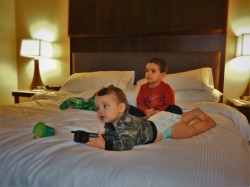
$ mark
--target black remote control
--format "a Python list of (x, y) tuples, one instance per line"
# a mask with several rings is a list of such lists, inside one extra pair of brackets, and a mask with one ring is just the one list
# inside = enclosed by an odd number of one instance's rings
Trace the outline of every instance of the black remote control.
[[(77, 142), (81, 143), (85, 143), (89, 141), (89, 138), (95, 138), (99, 137), (97, 133), (88, 132), (86, 131), (78, 130), (76, 131), (71, 131), (71, 133), (74, 133), (74, 141)], [(105, 141), (111, 141), (116, 140), (116, 137), (112, 135), (104, 134), (103, 137)]]
[(81, 143), (85, 143), (89, 141), (89, 138), (97, 138), (98, 136), (98, 134), (96, 133), (92, 133), (80, 130), (76, 130), (78, 131), (71, 131), (71, 133), (74, 133), (74, 141), (77, 142)]

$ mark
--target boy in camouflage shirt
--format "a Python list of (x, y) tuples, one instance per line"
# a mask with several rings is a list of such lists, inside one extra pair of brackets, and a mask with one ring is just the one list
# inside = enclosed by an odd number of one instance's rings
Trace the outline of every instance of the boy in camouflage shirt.
[(159, 141), (168, 138), (178, 139), (183, 138), (188, 138), (206, 131), (215, 126), (215, 121), (198, 108), (185, 113), (181, 115), (171, 113), (164, 111), (159, 112), (148, 119), (134, 116), (128, 113), (129, 104), (128, 103), (125, 95), (121, 89), (111, 85), (107, 88), (103, 88), (97, 92), (95, 100), (95, 107), (99, 119), (105, 123), (105, 130), (103, 134), (108, 134), (113, 136), (114, 138), (105, 140), (100, 132), (98, 132), (99, 138), (90, 138), (86, 144), (90, 146), (100, 148), (100, 149), (121, 151), (124, 150), (131, 150), (135, 145), (151, 143)]

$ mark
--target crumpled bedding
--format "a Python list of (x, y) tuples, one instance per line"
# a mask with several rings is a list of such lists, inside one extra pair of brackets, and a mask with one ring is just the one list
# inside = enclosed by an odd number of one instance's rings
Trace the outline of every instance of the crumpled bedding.
[[(204, 133), (188, 139), (176, 140), (169, 139), (151, 144), (135, 146), (133, 150), (117, 152), (101, 150), (73, 141), (73, 135), (70, 131), (79, 130), (84, 130), (92, 132), (103, 131), (103, 124), (98, 120), (95, 112), (91, 111), (75, 109), (60, 110), (59, 106), (62, 101), (78, 94), (58, 92), (33, 96), (32, 101), (14, 105), (2, 106), (0, 110), (1, 129), (0, 134), (0, 186), (25, 186), (36, 187), (45, 186), (76, 187), (87, 186), (120, 187), (157, 186), (161, 187), (172, 186), (176, 187), (185, 186), (199, 187), (204, 186), (249, 186), (249, 146), (250, 128), (246, 117), (231, 107), (221, 103), (204, 102), (190, 103), (177, 103), (185, 111), (199, 107), (210, 115), (217, 123), (216, 127)], [(32, 139), (32, 130), (35, 124), (40, 121), (54, 128), (56, 132), (55, 136), (37, 139)], [(90, 97), (93, 91), (80, 95), (85, 98)]]

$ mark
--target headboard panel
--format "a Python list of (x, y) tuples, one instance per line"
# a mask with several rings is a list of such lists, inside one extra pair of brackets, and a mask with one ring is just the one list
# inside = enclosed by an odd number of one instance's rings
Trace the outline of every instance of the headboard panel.
[(83, 52), (79, 53), (72, 53), (72, 73), (83, 72), (101, 71), (116, 70), (135, 70), (135, 84), (138, 79), (144, 78), (145, 72), (145, 65), (148, 60), (154, 57), (157, 57), (165, 59), (168, 65), (168, 73), (173, 73), (186, 71), (196, 69), (203, 67), (211, 67), (213, 71), (213, 75), (215, 87), (221, 91), (223, 91), (222, 88), (219, 88), (219, 81), (224, 81), (220, 79), (219, 73), (220, 71), (220, 52), (106, 52), (108, 53), (100, 52)]

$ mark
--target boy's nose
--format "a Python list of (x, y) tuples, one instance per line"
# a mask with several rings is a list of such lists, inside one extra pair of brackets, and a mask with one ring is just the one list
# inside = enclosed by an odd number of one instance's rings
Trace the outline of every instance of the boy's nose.
[(99, 114), (103, 114), (103, 109), (99, 109), (98, 112)]

